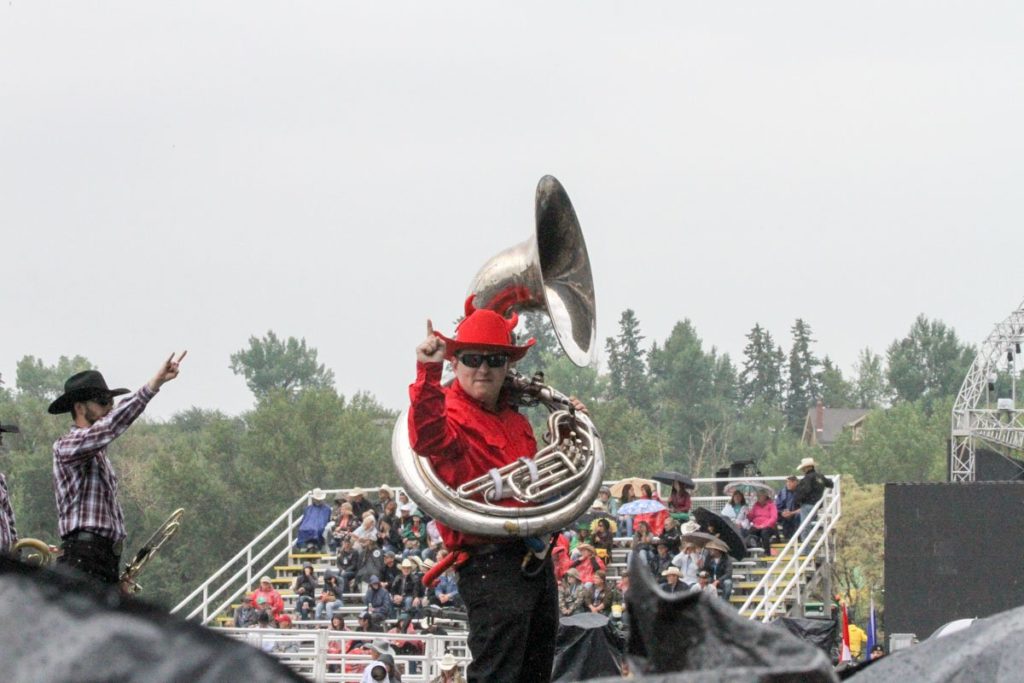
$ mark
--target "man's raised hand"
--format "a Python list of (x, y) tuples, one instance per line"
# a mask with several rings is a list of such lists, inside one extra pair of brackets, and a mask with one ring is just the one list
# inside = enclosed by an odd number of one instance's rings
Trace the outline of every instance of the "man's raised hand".
[(421, 363), (440, 362), (444, 361), (446, 345), (443, 340), (435, 336), (431, 320), (427, 319), (427, 336), (425, 340), (419, 344), (416, 348), (417, 361)]
[(157, 391), (163, 384), (176, 378), (179, 373), (179, 366), (188, 351), (183, 351), (179, 357), (175, 360), (173, 352), (163, 364), (156, 374), (149, 382), (149, 386), (153, 391)]

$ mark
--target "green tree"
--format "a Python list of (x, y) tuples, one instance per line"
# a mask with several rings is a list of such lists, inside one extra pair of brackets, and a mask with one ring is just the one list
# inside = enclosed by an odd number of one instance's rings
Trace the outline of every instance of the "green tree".
[(663, 346), (653, 345), (649, 355), (651, 390), (654, 397), (652, 417), (655, 426), (663, 436), (669, 452), (668, 465), (693, 473), (702, 472), (718, 463), (729, 449), (735, 405), (732, 397), (735, 393), (735, 372), (727, 356), (719, 358), (715, 349), (705, 352), (702, 341), (691, 321), (685, 320), (676, 324)]
[(784, 356), (781, 347), (777, 347), (768, 331), (756, 323), (747, 337), (748, 342), (744, 350), (744, 360), (743, 369), (740, 374), (740, 396), (744, 406), (761, 405), (763, 409), (782, 410), (784, 396), (782, 370)]
[(880, 355), (873, 352), (868, 347), (860, 351), (855, 368), (856, 376), (854, 387), (858, 407), (872, 409), (883, 407), (886, 403), (886, 398), (889, 392), (883, 360)]
[(901, 481), (942, 481), (945, 475), (947, 454), (946, 442), (949, 432), (949, 416), (953, 399), (947, 398), (929, 408), (924, 401), (898, 403), (886, 410), (874, 410), (867, 418), (860, 440), (855, 441), (853, 432), (843, 433), (833, 445), (826, 460), (837, 471), (851, 474), (860, 482), (867, 484)]
[(632, 309), (626, 309), (621, 315), (619, 323), (620, 332), (617, 337), (606, 339), (606, 349), (608, 354), (609, 388), (612, 398), (620, 397), (625, 398), (629, 405), (642, 409), (650, 407), (650, 399), (646, 366), (645, 352), (642, 347), (644, 337), (640, 332), (639, 322)]
[(271, 330), (263, 338), (249, 337), (249, 347), (231, 355), (230, 367), (235, 374), (243, 376), (249, 388), (259, 401), (276, 389), (291, 394), (304, 389), (333, 387), (334, 373), (318, 362), (316, 349), (306, 345), (305, 339), (299, 340), (293, 337), (282, 340)]
[(547, 372), (546, 368), (557, 358), (562, 355), (562, 348), (559, 344), (555, 331), (548, 316), (539, 311), (525, 311), (519, 315), (519, 325), (523, 330), (518, 336), (520, 342), (524, 342), (531, 338), (538, 340), (523, 359), (516, 364), (516, 369), (528, 377), (537, 372)]
[(41, 359), (28, 355), (18, 361), (16, 369), (16, 386), (19, 392), (42, 399), (51, 400), (62, 394), (65, 381), (75, 373), (95, 368), (88, 359), (77, 355), (72, 358), (61, 356), (55, 365), (46, 365)]
[(898, 401), (916, 401), (923, 398), (929, 406), (934, 399), (957, 394), (975, 355), (974, 347), (960, 342), (954, 330), (938, 320), (929, 320), (922, 314), (915, 321), (906, 337), (895, 341), (888, 347), (888, 379)]
[(811, 345), (814, 341), (811, 336), (812, 332), (809, 324), (798, 317), (791, 329), (793, 342), (788, 359), (788, 390), (785, 403), (787, 425), (794, 433), (802, 430), (808, 409), (820, 395), (819, 380), (816, 368), (821, 364), (811, 351)]
[[(836, 408), (843, 407), (854, 407), (857, 403), (854, 387), (846, 381), (841, 370), (833, 363), (829, 357), (825, 356), (822, 360), (821, 367), (817, 377), (820, 394), (819, 395), (825, 406)], [(799, 425), (802, 431), (803, 422)]]
[(860, 621), (866, 623), (869, 601), (874, 596), (877, 609), (884, 608), (884, 488), (881, 484), (861, 485), (851, 476), (844, 474), (842, 478), (842, 515), (837, 525), (837, 555), (833, 570), (836, 579), (835, 590), (843, 595), (849, 605), (855, 607)]

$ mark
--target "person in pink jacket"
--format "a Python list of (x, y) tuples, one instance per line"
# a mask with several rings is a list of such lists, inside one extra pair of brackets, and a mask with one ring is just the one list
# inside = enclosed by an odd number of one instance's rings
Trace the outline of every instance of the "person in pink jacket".
[(757, 493), (756, 501), (751, 507), (747, 515), (751, 526), (749, 534), (759, 539), (766, 555), (771, 555), (771, 540), (775, 533), (778, 516), (778, 511), (771, 497), (771, 492), (762, 490)]

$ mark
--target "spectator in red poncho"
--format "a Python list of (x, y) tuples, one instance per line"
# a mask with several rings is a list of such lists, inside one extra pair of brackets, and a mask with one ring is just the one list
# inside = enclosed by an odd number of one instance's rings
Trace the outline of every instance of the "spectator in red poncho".
[(576, 550), (580, 553), (580, 557), (572, 566), (578, 570), (580, 582), (585, 585), (593, 583), (594, 572), (605, 569), (605, 563), (596, 556), (596, 552), (594, 547), (588, 543), (582, 543), (577, 546)]
[(252, 606), (259, 610), (268, 610), (272, 618), (276, 618), (284, 609), (284, 603), (281, 595), (273, 586), (269, 576), (263, 576), (260, 581), (260, 588), (253, 592), (251, 602)]

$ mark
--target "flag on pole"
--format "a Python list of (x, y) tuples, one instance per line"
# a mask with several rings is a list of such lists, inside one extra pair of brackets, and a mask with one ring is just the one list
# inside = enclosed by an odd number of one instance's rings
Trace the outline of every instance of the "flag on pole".
[(870, 606), (866, 647), (866, 655), (865, 660), (870, 661), (872, 657), (871, 654), (876, 644), (876, 633), (877, 629), (875, 608), (872, 597), (870, 601)]
[(852, 657), (850, 645), (850, 639), (848, 615), (846, 604), (842, 602), (842, 634), (843, 642), (842, 651), (840, 657), (840, 663), (852, 661)]

